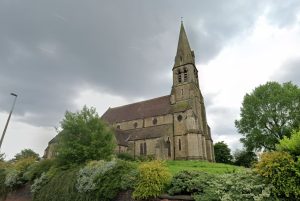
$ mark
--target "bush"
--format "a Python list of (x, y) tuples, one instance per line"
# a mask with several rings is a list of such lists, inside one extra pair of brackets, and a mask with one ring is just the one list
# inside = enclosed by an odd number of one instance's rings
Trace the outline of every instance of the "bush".
[(297, 131), (293, 131), (290, 138), (289, 138), (285, 136), (284, 137), (282, 140), (280, 140), (278, 145), (276, 146), (277, 150), (282, 151), (288, 152), (289, 153), (294, 156), (300, 156), (300, 131), (296, 132)]
[(118, 155), (117, 153), (117, 158), (122, 159), (120, 160), (133, 161), (135, 160), (133, 156), (131, 154), (127, 153), (119, 153)]
[(162, 193), (165, 189), (166, 185), (169, 184), (169, 183), (171, 176), (168, 169), (164, 163), (160, 161), (152, 161), (150, 162), (145, 162), (141, 164), (138, 168), (139, 173), (138, 176), (137, 183), (134, 190), (133, 195), (134, 198), (139, 199), (147, 199), (152, 197), (156, 197)]
[(136, 169), (136, 165), (133, 163), (119, 160), (107, 162), (103, 161), (93, 161), (89, 163), (84, 167), (80, 169), (76, 168), (65, 170), (57, 170), (52, 173), (43, 174), (39, 179), (35, 180), (32, 190), (34, 197), (33, 201), (67, 201), (71, 200), (80, 201), (108, 201), (113, 199), (120, 191), (132, 188), (137, 178), (132, 174)]
[(262, 154), (261, 159), (256, 165), (254, 170), (260, 175), (268, 180), (274, 187), (274, 195), (281, 197), (288, 197), (295, 200), (300, 198), (300, 170), (299, 168), (293, 159), (293, 157), (287, 153), (283, 152), (269, 152)]
[(1, 199), (5, 200), (5, 198), (8, 192), (8, 189), (6, 185), (5, 184), (6, 173), (5, 169), (1, 169), (0, 167), (0, 200), (3, 200)]
[(168, 191), (169, 194), (174, 195), (192, 195), (196, 193), (203, 193), (204, 189), (209, 185), (209, 181), (210, 181), (216, 177), (214, 176), (204, 172), (196, 171), (182, 171), (178, 173), (177, 173), (172, 179), (170, 187)]
[(253, 174), (250, 172), (243, 172), (245, 173), (240, 173), (220, 175), (209, 181), (207, 186), (204, 189), (203, 193), (193, 195), (195, 201), (233, 201), (237, 200), (250, 201), (268, 201), (275, 200), (271, 196), (271, 192), (272, 186), (267, 184), (263, 179), (263, 178)]
[(25, 172), (23, 176), (23, 178), (27, 181), (33, 181), (38, 178), (44, 173), (46, 173), (49, 169), (55, 165), (55, 161), (54, 160), (46, 159), (48, 160), (44, 160), (34, 163), (28, 167), (28, 168)]

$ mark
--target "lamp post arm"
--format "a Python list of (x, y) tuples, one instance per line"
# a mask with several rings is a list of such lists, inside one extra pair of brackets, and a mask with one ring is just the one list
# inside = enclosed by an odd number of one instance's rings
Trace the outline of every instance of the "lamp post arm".
[(0, 151), (1, 149), (1, 148), (5, 134), (10, 120), (13, 110), (14, 109), (17, 97), (17, 95), (15, 94), (10, 94), (13, 95), (15, 97), (13, 103), (12, 107), (9, 114), (6, 124), (1, 137), (0, 144)]

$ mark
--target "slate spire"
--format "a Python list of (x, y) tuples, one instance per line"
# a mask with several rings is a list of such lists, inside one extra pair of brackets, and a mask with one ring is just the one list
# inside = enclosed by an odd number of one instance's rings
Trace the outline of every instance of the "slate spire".
[(194, 64), (195, 63), (194, 58), (194, 52), (191, 50), (186, 33), (184, 27), (183, 23), (181, 20), (181, 24), (179, 37), (177, 49), (177, 53), (176, 54), (174, 67), (175, 67), (190, 63)]

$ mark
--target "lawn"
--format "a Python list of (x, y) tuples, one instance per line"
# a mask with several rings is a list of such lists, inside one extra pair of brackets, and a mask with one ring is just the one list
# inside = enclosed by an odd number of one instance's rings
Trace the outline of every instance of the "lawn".
[(166, 163), (170, 171), (173, 175), (178, 172), (182, 170), (194, 170), (201, 171), (214, 174), (221, 174), (238, 172), (245, 171), (246, 169), (242, 167), (231, 165), (219, 163), (212, 163), (204, 161), (166, 161)]

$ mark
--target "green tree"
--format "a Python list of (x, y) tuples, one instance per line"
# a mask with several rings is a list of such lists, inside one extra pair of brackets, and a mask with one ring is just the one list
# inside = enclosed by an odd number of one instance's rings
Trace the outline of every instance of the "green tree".
[(230, 152), (231, 152), (231, 151), (227, 144), (222, 141), (220, 142), (218, 142), (214, 144), (214, 146), (215, 158), (216, 162), (221, 163), (228, 163), (226, 164), (232, 163), (232, 160), (233, 158)]
[(299, 128), (300, 124), (300, 88), (296, 85), (292, 84), (291, 82), (280, 84), (276, 82), (267, 82), (267, 83), (256, 88), (250, 94), (246, 94), (241, 107), (240, 120), (235, 120), (235, 126), (242, 135), (241, 141), (248, 150), (275, 150), (275, 145), (285, 136), (289, 137), (293, 129)]
[(256, 155), (253, 151), (249, 151), (245, 149), (243, 150), (239, 150), (235, 151), (234, 156), (234, 164), (239, 166), (250, 167), (256, 162), (257, 162), (258, 159)]
[(83, 163), (89, 160), (98, 160), (102, 159), (106, 160), (110, 159), (114, 151), (115, 145), (116, 145), (113, 131), (101, 120), (96, 111), (93, 107), (89, 109), (85, 105), (82, 110), (74, 113), (67, 111), (64, 118), (61, 122), (62, 129), (57, 149), (57, 155), (56, 157), (60, 165), (64, 165), (77, 164)]
[(16, 154), (13, 160), (18, 160), (28, 158), (33, 158), (37, 160), (39, 160), (40, 159), (39, 154), (35, 152), (31, 149), (25, 149), (20, 152), (21, 153)]

